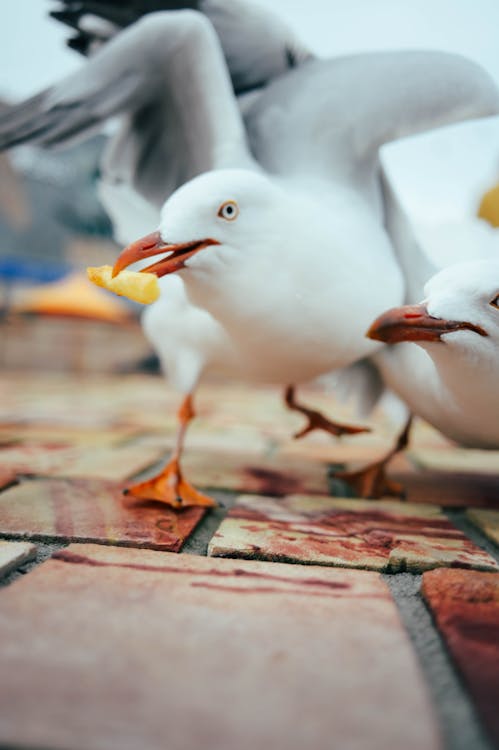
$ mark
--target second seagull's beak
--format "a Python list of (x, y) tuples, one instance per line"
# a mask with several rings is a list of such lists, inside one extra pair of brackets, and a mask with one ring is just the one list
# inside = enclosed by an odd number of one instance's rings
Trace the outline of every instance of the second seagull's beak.
[(171, 244), (164, 242), (159, 232), (153, 232), (127, 246), (120, 254), (113, 268), (113, 277), (132, 264), (138, 261), (161, 254), (169, 253), (167, 256), (149, 266), (141, 271), (152, 273), (159, 277), (178, 271), (185, 266), (186, 261), (201, 250), (209, 246), (221, 244), (217, 241), (210, 238), (177, 244)]
[(466, 321), (457, 321), (434, 317), (429, 314), (427, 307), (423, 304), (417, 305), (408, 305), (388, 310), (376, 319), (367, 332), (366, 337), (390, 344), (408, 341), (416, 342), (421, 341), (441, 341), (441, 336), (456, 331), (466, 329), (473, 331), (483, 336), (487, 336), (486, 331), (481, 327)]

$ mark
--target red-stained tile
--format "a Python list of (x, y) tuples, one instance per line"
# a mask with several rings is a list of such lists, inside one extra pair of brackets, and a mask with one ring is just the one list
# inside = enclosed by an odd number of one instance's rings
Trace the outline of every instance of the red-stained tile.
[(416, 572), (442, 566), (450, 566), (494, 570), (498, 567), (493, 558), (470, 541), (462, 532), (455, 528), (437, 508), (390, 501), (376, 502), (305, 496), (292, 496), (280, 499), (267, 497), (241, 496), (210, 541), (209, 554), (215, 556), (281, 560), (394, 572), (408, 570)]
[(14, 469), (2, 467), (0, 465), (0, 490), (13, 484), (17, 482), (17, 473)]
[(25, 563), (33, 559), (36, 555), (36, 547), (32, 544), (28, 542), (16, 542), (0, 540), (0, 576), (4, 576)]
[(205, 513), (203, 508), (188, 508), (180, 512), (175, 511), (160, 503), (135, 501), (124, 498), (119, 484), (98, 480), (39, 479), (24, 481), (0, 494), (0, 533), (24, 538), (84, 541), (178, 551)]
[(495, 508), (499, 509), (499, 475), (465, 473), (425, 470), (406, 472), (390, 471), (389, 476), (403, 485), (406, 499), (410, 502), (417, 503), (427, 503), (447, 507), (474, 507)]
[(0, 673), (10, 677), (0, 683), (0, 744), (98, 750), (155, 750), (212, 747), (221, 750), (252, 750), (261, 747), (283, 750), (346, 748), (437, 750), (440, 745), (432, 711), (415, 656), (387, 587), (376, 573), (257, 562), (220, 560), (194, 556), (86, 545), (72, 545), (2, 592), (0, 612)]
[(494, 746), (499, 745), (499, 715), (498, 708), (499, 686), (499, 574), (470, 571), (444, 570), (426, 572), (423, 577), (422, 593), (432, 612), (438, 628), (442, 634), (449, 650), (467, 684), (477, 709), (489, 733)]

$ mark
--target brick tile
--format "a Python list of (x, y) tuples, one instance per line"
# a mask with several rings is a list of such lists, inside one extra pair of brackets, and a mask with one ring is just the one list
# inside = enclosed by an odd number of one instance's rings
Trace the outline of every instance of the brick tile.
[(213, 556), (236, 557), (292, 561), (394, 572), (408, 570), (416, 572), (442, 566), (451, 566), (493, 570), (498, 567), (492, 557), (468, 540), (462, 532), (455, 528), (437, 508), (389, 501), (375, 502), (304, 496), (290, 496), (282, 499), (248, 496), (241, 496), (210, 541), (209, 554)]
[[(273, 439), (287, 441), (291, 436), (305, 425), (306, 421), (303, 416), (288, 409), (283, 402), (283, 388), (276, 386), (242, 386), (231, 383), (205, 385), (200, 388), (196, 400), (198, 410), (201, 416), (205, 416), (214, 425), (248, 424), (257, 426), (260, 431)], [(298, 400), (308, 407), (317, 409), (326, 415), (338, 420), (363, 425), (352, 413), (350, 409), (339, 403), (329, 394), (325, 394), (316, 388), (300, 387), (297, 394)], [(332, 446), (339, 444), (330, 436), (325, 436)], [(309, 436), (302, 442), (303, 446), (311, 440), (313, 436)], [(313, 437), (313, 442), (320, 433), (315, 433)]]
[(0, 672), (10, 678), (0, 683), (0, 742), (13, 745), (96, 749), (153, 750), (215, 747), (219, 750), (253, 750), (256, 746), (284, 750), (346, 748), (437, 750), (440, 745), (432, 711), (414, 654), (386, 585), (376, 573), (239, 561), (74, 544), (1, 593), (0, 616)]
[(499, 451), (492, 451), (465, 449), (453, 445), (448, 448), (434, 449), (410, 449), (409, 454), (410, 458), (423, 468), (444, 471), (451, 471), (476, 474), (485, 473), (499, 476)]
[(28, 542), (13, 542), (0, 540), (0, 576), (4, 576), (26, 562), (33, 559), (36, 555), (36, 547), (32, 544)]
[(17, 480), (17, 473), (14, 469), (8, 468), (0, 467), (0, 490), (16, 482)]
[(474, 507), (499, 508), (499, 476), (488, 474), (460, 473), (452, 471), (435, 471), (429, 470), (409, 472), (405, 471), (390, 470), (389, 476), (403, 485), (406, 499), (413, 503), (425, 503), (447, 507)]
[(74, 444), (90, 446), (105, 446), (116, 445), (132, 439), (140, 435), (135, 428), (124, 425), (111, 428), (104, 428), (94, 429), (87, 427), (51, 424), (47, 425), (33, 423), (35, 424), (0, 424), (0, 445), (5, 444), (25, 441), (29, 442), (44, 443)]
[(39, 479), (26, 481), (0, 493), (0, 533), (26, 538), (43, 539), (79, 540), (174, 551), (178, 551), (205, 513), (203, 508), (190, 508), (177, 512), (160, 503), (133, 501), (124, 498), (119, 484), (96, 480)]
[(499, 545), (499, 511), (489, 510), (483, 510), (469, 509), (466, 513), (470, 520), (483, 531), (486, 536)]
[(452, 448), (456, 447), (454, 443), (448, 439), (440, 432), (428, 423), (421, 419), (416, 418), (413, 423), (411, 430), (410, 443), (411, 449), (429, 449)]
[[(185, 444), (185, 456), (192, 451), (226, 452), (239, 454), (241, 458), (246, 455), (257, 456), (264, 456), (270, 453), (272, 449), (272, 443), (258, 430), (252, 426), (244, 425), (236, 425), (228, 427), (213, 426), (204, 421), (199, 423), (196, 419), (188, 429)], [(157, 446), (165, 452), (173, 448), (176, 434), (176, 430), (169, 431), (163, 430), (144, 434), (137, 438), (138, 442), (145, 443)]]
[(184, 456), (183, 464), (186, 475), (195, 486), (211, 488), (220, 488), (242, 492), (280, 495), (303, 492), (314, 494), (323, 494), (328, 492), (327, 466), (317, 461), (282, 459), (275, 457), (261, 457), (236, 453), (218, 452), (203, 450), (187, 450)]
[(138, 442), (117, 446), (103, 446), (92, 448), (64, 443), (47, 443), (25, 442), (8, 446), (0, 447), (0, 461), (4, 467), (20, 474), (47, 476), (88, 477), (117, 481), (126, 479), (145, 469), (157, 461), (164, 453), (160, 446)]
[(2, 398), (0, 404), (0, 423), (34, 423), (45, 426), (53, 425), (107, 429), (123, 425), (144, 427), (148, 418), (162, 426), (169, 417), (174, 424), (175, 410), (180, 398), (167, 385), (163, 378), (146, 376), (67, 376), (37, 372), (36, 376), (19, 373), (2, 377)]
[(499, 746), (499, 716), (498, 707), (499, 685), (499, 574), (444, 569), (423, 574), (422, 592), (432, 612), (438, 627), (470, 691), (478, 712), (484, 722), (494, 746)]
[(290, 439), (279, 443), (277, 454), (283, 457), (299, 460), (303, 458), (309, 458), (334, 464), (345, 464), (345, 469), (350, 469), (353, 462), (362, 462), (362, 464), (377, 460), (387, 453), (391, 446), (390, 441), (377, 435), (367, 435), (347, 436), (337, 439), (325, 433), (311, 434), (305, 438), (296, 440)]

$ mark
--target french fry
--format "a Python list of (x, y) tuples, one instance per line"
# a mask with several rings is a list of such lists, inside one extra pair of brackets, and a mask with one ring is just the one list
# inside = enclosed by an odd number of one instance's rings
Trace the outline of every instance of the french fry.
[(112, 278), (112, 266), (108, 265), (104, 265), (99, 267), (87, 267), (87, 273), (88, 277), (93, 283), (110, 291), (120, 296), (123, 296), (140, 303), (145, 304), (149, 304), (155, 301), (159, 297), (160, 291), (157, 277), (153, 274), (123, 270), (116, 277)]

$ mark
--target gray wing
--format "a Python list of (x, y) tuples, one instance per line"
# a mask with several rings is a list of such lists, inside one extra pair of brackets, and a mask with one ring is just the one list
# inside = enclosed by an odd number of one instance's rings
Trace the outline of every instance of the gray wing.
[(161, 10), (176, 10), (189, 7), (200, 11), (211, 21), (219, 37), (234, 88), (237, 94), (262, 86), (310, 57), (309, 51), (299, 42), (286, 24), (271, 11), (261, 5), (243, 0), (124, 0), (119, 3), (108, 0), (61, 0), (61, 7), (51, 13), (53, 17), (72, 28), (76, 32), (68, 41), (69, 46), (85, 54), (92, 52), (124, 28), (134, 23), (146, 14)]
[(452, 123), (499, 113), (499, 94), (494, 82), (478, 65), (460, 56), (441, 52), (402, 51), (364, 54), (329, 60), (312, 60), (271, 84), (245, 115), (251, 146), (259, 162), (270, 171), (284, 174), (306, 170), (349, 183), (361, 191), (373, 194), (377, 177), (379, 148), (385, 143)]
[(252, 163), (246, 145), (245, 133), (218, 39), (210, 22), (195, 10), (151, 14), (119, 34), (89, 59), (83, 68), (60, 83), (12, 109), (0, 119), (0, 148), (4, 149), (28, 141), (48, 146), (61, 145), (88, 134), (115, 115), (122, 115), (121, 128), (105, 158), (103, 179), (109, 183), (126, 183), (148, 202), (160, 206), (171, 192), (193, 176), (210, 169), (231, 166), (246, 166)]
[(428, 257), (417, 238), (410, 221), (387, 175), (383, 169), (381, 176), (385, 222), (385, 226), (394, 247), (397, 259), (404, 275), (406, 286), (405, 304), (419, 303), (424, 297), (424, 285), (439, 269)]

